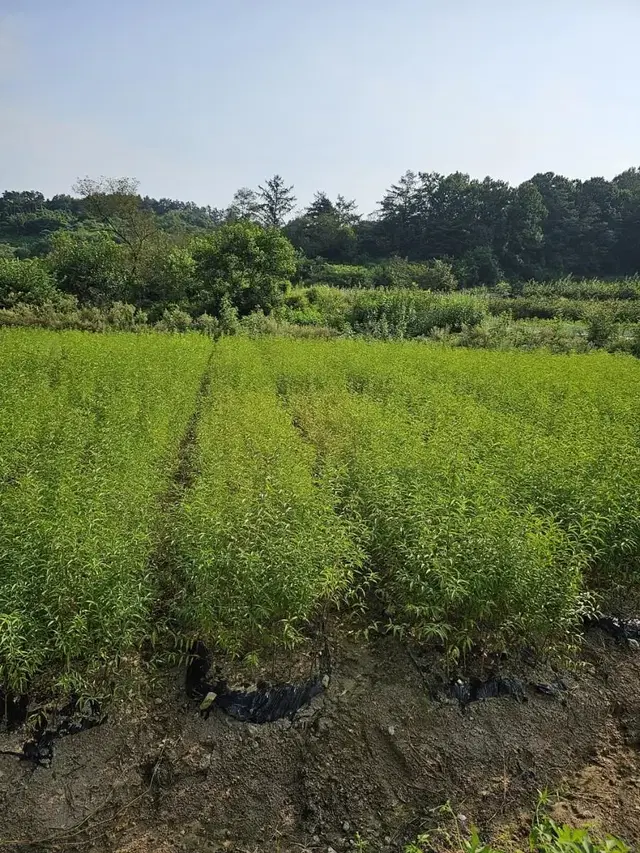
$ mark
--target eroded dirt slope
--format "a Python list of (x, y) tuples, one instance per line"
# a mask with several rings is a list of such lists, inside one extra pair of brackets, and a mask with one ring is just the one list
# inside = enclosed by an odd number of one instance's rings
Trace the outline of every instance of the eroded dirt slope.
[(235, 722), (217, 710), (206, 720), (185, 705), (184, 687), (178, 677), (163, 693), (142, 706), (121, 707), (104, 726), (59, 741), (52, 768), (35, 767), (10, 756), (0, 756), (0, 849), (20, 850), (27, 841), (37, 850), (82, 849), (136, 853), (243, 851), (262, 853), (350, 848), (356, 832), (369, 842), (368, 852), (402, 850), (404, 842), (435, 821), (431, 810), (448, 801), (488, 835), (526, 828), (539, 789), (561, 787), (564, 793), (555, 810), (558, 817), (573, 821), (595, 821), (632, 842), (640, 836), (640, 654), (595, 632), (586, 640), (584, 673), (564, 677), (568, 688), (564, 696), (546, 696), (528, 689), (526, 703), (508, 697), (474, 703), (462, 710), (458, 703), (430, 699), (425, 680), (403, 648), (391, 639), (378, 639), (366, 647), (341, 640), (334, 648), (331, 687), (294, 720), (259, 726)]

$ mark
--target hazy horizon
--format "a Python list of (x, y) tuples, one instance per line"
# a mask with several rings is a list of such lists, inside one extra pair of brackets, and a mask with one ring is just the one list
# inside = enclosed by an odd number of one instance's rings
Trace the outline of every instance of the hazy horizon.
[(306, 8), (292, 0), (247, 0), (232, 7), (217, 1), (186, 0), (179, 7), (165, 0), (54, 3), (43, 0), (0, 0), (0, 189), (37, 189), (48, 195), (69, 191), (78, 175), (127, 175), (139, 178), (141, 193), (225, 207), (238, 187), (254, 187), (277, 171), (294, 187), (301, 207), (319, 190), (356, 199), (362, 214), (371, 212), (387, 187), (408, 169), (486, 175), (517, 183), (539, 172), (553, 171), (574, 178), (612, 176), (640, 162), (635, 43), (640, 23), (638, 0), (565, 0), (561, 3), (488, 0), (479, 8), (469, 0), (442, 3), (414, 0), (325, 1), (320, 8)]

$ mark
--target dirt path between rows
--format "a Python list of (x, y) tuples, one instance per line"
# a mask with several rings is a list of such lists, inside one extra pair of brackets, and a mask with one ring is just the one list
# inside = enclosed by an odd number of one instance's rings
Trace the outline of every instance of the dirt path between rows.
[(434, 701), (406, 651), (392, 639), (377, 639), (366, 646), (343, 638), (333, 646), (333, 679), (329, 688), (294, 720), (259, 726), (235, 722), (216, 709), (206, 720), (186, 700), (181, 675), (158, 687), (154, 698), (117, 708), (105, 725), (59, 741), (50, 770), (0, 755), (0, 850), (88, 850), (127, 853), (198, 852), (279, 853), (352, 849), (356, 833), (369, 842), (368, 853), (402, 850), (405, 842), (436, 821), (432, 810), (447, 801), (488, 836), (526, 829), (540, 788), (564, 791), (553, 812), (563, 820), (596, 822), (632, 843), (640, 837), (640, 653), (593, 631), (584, 646), (584, 673), (565, 677), (568, 690), (561, 698), (528, 691), (526, 702), (504, 697), (471, 704), (463, 711), (457, 702)]

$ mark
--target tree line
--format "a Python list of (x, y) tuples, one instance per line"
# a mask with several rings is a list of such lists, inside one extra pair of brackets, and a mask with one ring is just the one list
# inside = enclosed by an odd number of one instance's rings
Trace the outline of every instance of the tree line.
[[(105, 234), (121, 245), (124, 235), (113, 228), (117, 216), (106, 217), (95, 200), (128, 198), (140, 232), (132, 238), (139, 243), (158, 241), (158, 235), (175, 246), (185, 245), (190, 238), (212, 232), (226, 225), (243, 222), (280, 230), (298, 252), (299, 267), (307, 259), (320, 259), (334, 264), (373, 265), (395, 258), (414, 264), (437, 260), (451, 264), (458, 282), (464, 286), (493, 285), (500, 281), (552, 280), (570, 275), (577, 277), (623, 277), (640, 273), (640, 170), (632, 167), (611, 180), (598, 177), (579, 181), (549, 172), (538, 174), (516, 186), (488, 177), (480, 181), (462, 173), (407, 172), (385, 192), (374, 214), (362, 216), (355, 202), (339, 195), (334, 200), (320, 190), (306, 208), (298, 210), (294, 188), (277, 174), (255, 189), (239, 188), (227, 209), (162, 198), (141, 197), (132, 181), (78, 182), (75, 195), (61, 194), (48, 198), (36, 191), (4, 191), (0, 200), (0, 252), (23, 258), (46, 256), (65, 234), (92, 241)], [(138, 250), (129, 245), (130, 260)]]

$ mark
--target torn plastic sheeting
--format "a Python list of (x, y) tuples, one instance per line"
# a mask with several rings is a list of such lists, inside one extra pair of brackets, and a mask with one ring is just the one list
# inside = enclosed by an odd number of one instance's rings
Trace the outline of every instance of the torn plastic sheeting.
[(329, 685), (329, 674), (316, 677), (300, 684), (287, 683), (270, 686), (260, 686), (252, 690), (242, 690), (230, 689), (224, 678), (212, 683), (207, 682), (206, 678), (212, 662), (210, 653), (202, 642), (196, 642), (192, 648), (192, 658), (187, 668), (186, 681), (186, 691), (191, 698), (203, 700), (200, 707), (202, 713), (208, 716), (213, 707), (217, 707), (230, 716), (242, 722), (261, 724), (273, 722), (287, 718), (292, 719), (299, 710), (307, 705)]
[(539, 693), (545, 695), (557, 698), (558, 697), (562, 697), (564, 693), (569, 689), (562, 679), (557, 679), (555, 683), (537, 682), (530, 682), (531, 686)]
[(635, 619), (625, 620), (620, 618), (598, 614), (598, 615), (586, 618), (586, 625), (599, 628), (617, 639), (626, 640), (633, 640), (640, 641), (640, 619)]
[(518, 679), (511, 677), (494, 677), (484, 681), (475, 678), (468, 681), (457, 680), (448, 685), (444, 691), (447, 697), (456, 699), (463, 708), (472, 702), (493, 698), (510, 696), (522, 702), (527, 701), (525, 683)]
[(294, 717), (297, 712), (325, 689), (325, 682), (321, 677), (302, 684), (283, 684), (259, 690), (247, 691), (228, 690), (217, 696), (214, 703), (226, 713), (239, 721), (261, 724)]
[(43, 766), (49, 766), (53, 759), (55, 741), (63, 737), (76, 734), (100, 725), (106, 721), (106, 715), (101, 715), (99, 703), (90, 700), (88, 711), (82, 714), (68, 717), (64, 719), (54, 728), (50, 728), (47, 719), (43, 717), (32, 738), (23, 744), (21, 759), (34, 762)]
[[(40, 712), (31, 737), (22, 746), (22, 750), (3, 750), (2, 754), (15, 756), (21, 760), (33, 762), (42, 766), (50, 766), (53, 759), (55, 742), (60, 738), (76, 734), (102, 724), (108, 718), (101, 711), (99, 703), (90, 699), (81, 709), (73, 697), (66, 706), (55, 711), (51, 716), (59, 720), (56, 725), (52, 725), (50, 720), (44, 713)], [(28, 696), (21, 696), (19, 701), (12, 704), (20, 706), (20, 719), (15, 718), (11, 727), (15, 728), (26, 721), (28, 706)], [(8, 713), (8, 724), (12, 720)]]
[(22, 725), (26, 720), (29, 701), (28, 694), (16, 695), (10, 692), (5, 692), (0, 689), (0, 724), (6, 723), (6, 728), (10, 731)]

